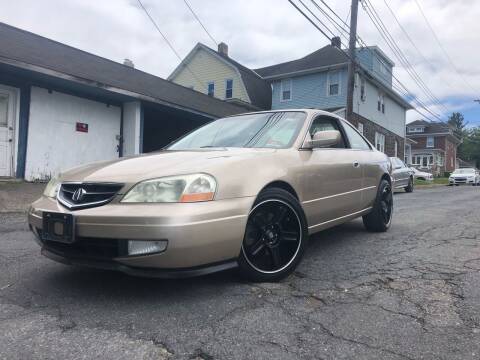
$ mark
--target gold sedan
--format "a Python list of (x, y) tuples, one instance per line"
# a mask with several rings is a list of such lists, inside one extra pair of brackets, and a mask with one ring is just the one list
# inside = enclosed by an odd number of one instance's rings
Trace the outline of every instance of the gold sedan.
[(28, 222), (45, 256), (60, 262), (116, 270), (139, 276), (177, 277), (194, 276), (239, 266), (242, 274), (255, 281), (276, 281), (290, 274), (299, 263), (306, 249), (309, 235), (361, 216), (367, 229), (373, 231), (386, 231), (391, 223), (393, 210), (391, 164), (386, 155), (378, 151), (346, 121), (335, 115), (324, 111), (300, 109), (251, 113), (219, 119), (199, 128), (158, 152), (86, 165), (67, 171), (49, 182), (42, 197), (32, 204), (28, 213)]

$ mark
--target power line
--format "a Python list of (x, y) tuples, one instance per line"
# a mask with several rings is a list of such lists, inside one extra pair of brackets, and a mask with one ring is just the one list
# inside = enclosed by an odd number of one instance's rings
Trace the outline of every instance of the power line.
[(415, 2), (421, 14), (432, 34), (438, 45), (442, 51), (445, 56), (447, 60), (455, 71), (456, 72), (457, 72), (467, 86), (473, 91), (477, 93), (478, 93), (478, 91), (472, 87), (472, 86), (465, 78), (455, 65), (448, 53), (445, 49), (441, 43), (434, 30), (425, 14), (417, 0), (415, 0)]
[(328, 39), (330, 39), (329, 35), (326, 34), (324, 30), (323, 30), (314, 22), (291, 0), (288, 0), (290, 4), (296, 8), (297, 10), (298, 11), (315, 27)]
[(438, 99), (428, 87), (420, 76), (415, 70), (386, 27), (380, 16), (378, 14), (369, 0), (364, 0), (361, 4), (372, 22), (377, 29), (387, 45), (402, 64), (407, 72), (418, 86), (431, 101), (438, 106), (443, 107), (446, 112), (449, 112), (445, 105)]
[(318, 5), (315, 1), (316, 0), (311, 0), (311, 2), (327, 19), (334, 26), (337, 31), (339, 31), (339, 35), (346, 39), (346, 43), (348, 44), (348, 39), (349, 31), (345, 29), (342, 25), (338, 23), (338, 21), (334, 19), (331, 15), (328, 14), (328, 12)]
[[(166, 36), (160, 29), (156, 22), (145, 7), (144, 6), (141, 0), (137, 0), (137, 1), (143, 10), (154, 26), (163, 38), (164, 40), (172, 51), (180, 61), (182, 64), (183, 60)], [(196, 76), (187, 65), (185, 63), (185, 67), (198, 82), (202, 87), (204, 86), (203, 82), (196, 77)]]
[[(405, 28), (402, 25), (395, 14), (395, 13), (391, 8), (386, 0), (383, 0), (386, 6), (397, 24), (405, 36), (412, 46), (413, 46), (424, 62), (428, 63), (434, 70), (435, 66), (430, 61), (424, 56), (422, 52), (415, 43), (409, 35)], [(449, 81), (448, 82), (445, 78), (441, 77), (443, 82), (444, 82), (453, 90), (455, 90)]]
[(207, 29), (196, 14), (190, 5), (187, 0), (184, 0), (184, 2), (195, 18), (207, 34), (214, 43), (218, 46), (218, 43), (209, 32)]
[[(328, 39), (330, 39), (329, 35), (328, 35), (311, 19), (291, 0), (288, 0), (296, 9), (298, 11), (318, 30)], [(426, 105), (420, 100), (415, 97), (414, 96), (413, 100), (429, 113), (437, 119), (441, 120), (437, 115), (430, 111)], [(413, 93), (407, 89), (405, 85), (396, 77), (390, 69), (387, 70), (392, 76), (392, 78), (396, 80), (405, 90), (408, 95)], [(367, 50), (372, 51), (361, 38), (357, 35), (357, 39)], [(414, 105), (413, 109), (423, 117), (428, 118), (428, 116), (426, 116), (418, 109)], [(370, 72), (360, 66), (358, 67), (371, 76)], [(343, 21), (331, 8), (329, 8), (334, 14), (338, 18)], [(329, 6), (321, 0), (327, 7)], [(348, 54), (344, 54), (348, 57), (349, 58)], [(350, 27), (344, 23), (348, 28)], [(356, 65), (360, 65), (357, 62)]]

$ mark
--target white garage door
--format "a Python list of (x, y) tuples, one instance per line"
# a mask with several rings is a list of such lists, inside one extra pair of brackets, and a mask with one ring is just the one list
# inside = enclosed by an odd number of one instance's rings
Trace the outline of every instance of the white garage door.
[(32, 86), (28, 136), (25, 178), (30, 181), (49, 178), (67, 169), (83, 164), (96, 161), (118, 158), (118, 137), (120, 133), (120, 127), (121, 109), (117, 107), (57, 92), (49, 92), (48, 90)]

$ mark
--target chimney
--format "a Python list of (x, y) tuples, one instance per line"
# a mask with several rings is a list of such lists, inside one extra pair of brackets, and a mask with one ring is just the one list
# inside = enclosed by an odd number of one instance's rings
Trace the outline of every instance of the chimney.
[(125, 58), (123, 62), (124, 65), (129, 67), (133, 68), (135, 67), (133, 62), (130, 59), (126, 58)]
[(228, 45), (226, 43), (222, 42), (218, 44), (218, 53), (226, 57), (228, 57)]
[(341, 49), (341, 40), (339, 36), (338, 36), (331, 38), (331, 45), (336, 47), (340, 49)]

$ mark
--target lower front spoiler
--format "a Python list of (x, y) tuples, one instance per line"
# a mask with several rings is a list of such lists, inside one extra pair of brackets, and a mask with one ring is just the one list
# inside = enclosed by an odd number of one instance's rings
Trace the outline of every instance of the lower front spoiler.
[(118, 271), (132, 276), (152, 278), (177, 279), (201, 276), (238, 267), (238, 262), (234, 259), (218, 263), (205, 265), (191, 268), (169, 269), (143, 268), (133, 267), (112, 261), (80, 258), (66, 256), (57, 253), (42, 246), (41, 254), (52, 260), (65, 264), (105, 270)]

